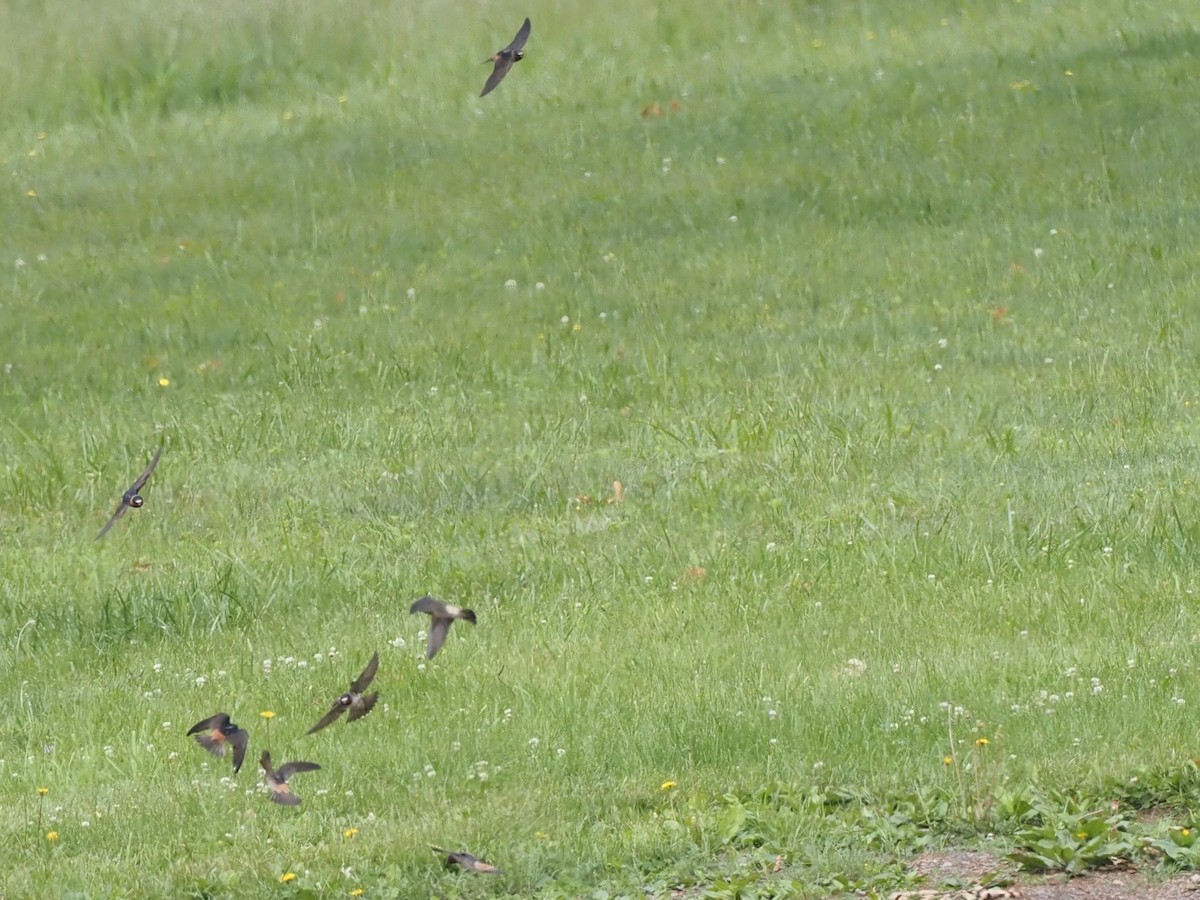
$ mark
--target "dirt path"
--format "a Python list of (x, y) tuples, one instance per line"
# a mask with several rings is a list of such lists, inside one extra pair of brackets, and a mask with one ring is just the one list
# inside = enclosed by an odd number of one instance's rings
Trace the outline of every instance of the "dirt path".
[(1130, 869), (1099, 872), (1067, 880), (1049, 879), (1039, 882), (1032, 880), (1017, 882), (1002, 888), (985, 888), (978, 885), (983, 878), (1009, 868), (1001, 858), (980, 851), (949, 851), (922, 855), (912, 861), (910, 868), (925, 877), (930, 885), (958, 882), (976, 885), (972, 887), (939, 889), (933, 888), (894, 892), (888, 900), (1200, 900), (1200, 874), (1179, 875), (1165, 881), (1155, 880)]

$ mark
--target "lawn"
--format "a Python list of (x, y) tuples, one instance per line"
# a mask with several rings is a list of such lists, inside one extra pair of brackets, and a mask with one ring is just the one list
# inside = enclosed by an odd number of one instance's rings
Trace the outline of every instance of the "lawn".
[[(1200, 315), (1197, 26), (1170, 3), (929, 2), (460, 4), (27, 0), (0, 9), (0, 156), (7, 174), (0, 218), (0, 638), (0, 896), (659, 897), (697, 884), (714, 897), (814, 896), (905, 885), (904, 853), (940, 844), (1013, 846), (1084, 799), (1172, 807), (1153, 840), (1200, 802), (1196, 645), (1200, 637)], [(380, 704), (366, 719), (303, 735), (378, 650)], [(196, 746), (187, 728), (221, 710), (251, 733), (241, 773)], [(423, 657), (429, 618), (407, 612), (427, 592), (476, 610), (431, 661)], [(311, 759), (323, 768), (296, 776), (297, 809), (268, 802), (257, 760), (268, 746), (276, 763)], [(525, 59), (484, 99), (485, 58), (508, 42), (526, 14), (534, 24)], [(165, 448), (144, 499), (100, 541), (92, 540), (159, 445)], [(448, 872), (428, 845), (471, 851), (505, 869), (496, 877)]]

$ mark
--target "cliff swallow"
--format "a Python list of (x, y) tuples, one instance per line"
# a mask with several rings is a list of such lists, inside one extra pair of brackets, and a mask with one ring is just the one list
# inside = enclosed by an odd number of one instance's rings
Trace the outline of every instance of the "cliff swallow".
[(516, 62), (523, 59), (523, 48), (530, 34), (531, 28), (530, 19), (526, 18), (523, 24), (510, 44), (493, 55), (486, 63), (493, 63), (494, 67), (484, 86), (480, 96), (484, 96), (491, 92), (505, 77)]
[(118, 519), (122, 517), (129, 508), (141, 508), (145, 500), (138, 492), (144, 487), (159, 461), (163, 449), (160, 445), (150, 463), (129, 489), (124, 492), (120, 504), (117, 509), (100, 531), (94, 540), (99, 540), (108, 532)]
[(367, 695), (363, 693), (375, 677), (379, 661), (377, 651), (360, 675), (350, 685), (349, 690), (336, 699), (328, 712), (305, 734), (312, 734), (331, 724), (345, 712), (349, 711), (348, 721), (352, 722), (368, 714), (376, 704), (378, 697), (378, 692)]
[(483, 874), (490, 874), (501, 875), (503, 871), (492, 865), (466, 852), (450, 852), (436, 846), (431, 845), (431, 849), (438, 854), (446, 854), (446, 868), (457, 866), (463, 870)]
[(277, 770), (272, 769), (271, 757), (269, 751), (264, 751), (259, 761), (266, 775), (267, 786), (270, 790), (270, 799), (279, 804), (295, 806), (301, 803), (300, 798), (293, 792), (288, 784), (288, 779), (296, 773), (319, 770), (321, 767), (317, 764), (305, 761), (290, 762), (283, 765)]
[(219, 713), (193, 725), (186, 734), (195, 736), (196, 741), (205, 749), (217, 756), (224, 757), (228, 746), (233, 747), (233, 769), (235, 773), (239, 772), (244, 760), (249, 738), (248, 732), (234, 724), (226, 713)]
[(426, 596), (415, 601), (410, 608), (410, 614), (425, 612), (431, 616), (432, 622), (428, 638), (427, 658), (432, 659), (446, 640), (451, 625), (455, 619), (461, 619), (476, 625), (476, 615), (472, 610), (445, 603), (430, 596)]

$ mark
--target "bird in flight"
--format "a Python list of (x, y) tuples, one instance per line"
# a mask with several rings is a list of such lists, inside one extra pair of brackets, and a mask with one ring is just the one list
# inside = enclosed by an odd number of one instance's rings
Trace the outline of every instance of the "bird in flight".
[(360, 675), (350, 685), (348, 690), (335, 700), (331, 708), (306, 734), (312, 734), (331, 724), (345, 712), (349, 712), (348, 721), (352, 722), (366, 715), (374, 708), (379, 696), (378, 691), (369, 695), (364, 693), (375, 677), (379, 662), (378, 652), (376, 652)]
[(273, 769), (270, 753), (265, 750), (260, 758), (260, 763), (266, 775), (267, 785), (270, 790), (270, 799), (274, 802), (285, 805), (295, 806), (300, 804), (301, 800), (291, 789), (288, 782), (292, 775), (302, 772), (315, 771), (321, 768), (318, 764), (305, 761), (290, 762), (283, 765), (277, 770)]
[(195, 736), (196, 741), (204, 748), (215, 755), (221, 757), (225, 756), (228, 747), (233, 747), (233, 769), (236, 774), (242, 766), (247, 748), (249, 737), (248, 732), (234, 724), (227, 713), (219, 713), (193, 725), (186, 734)]
[(482, 874), (492, 874), (496, 875), (503, 874), (501, 870), (491, 864), (479, 859), (468, 852), (453, 852), (431, 845), (431, 849), (437, 853), (446, 855), (447, 863), (447, 868), (456, 866), (466, 871)]
[(494, 67), (484, 86), (480, 96), (485, 96), (497, 87), (515, 63), (524, 58), (523, 48), (530, 34), (531, 24), (528, 16), (510, 44), (490, 57), (485, 63), (493, 63)]
[(124, 492), (120, 504), (114, 513), (100, 531), (95, 540), (102, 538), (125, 513), (130, 508), (142, 508), (145, 499), (139, 493), (150, 477), (159, 461), (163, 449), (160, 445), (150, 463), (129, 489)]
[(430, 596), (426, 596), (415, 601), (410, 608), (410, 614), (426, 613), (431, 616), (432, 622), (428, 638), (427, 651), (427, 658), (432, 659), (447, 639), (450, 626), (458, 618), (476, 625), (476, 615), (472, 610), (445, 603)]

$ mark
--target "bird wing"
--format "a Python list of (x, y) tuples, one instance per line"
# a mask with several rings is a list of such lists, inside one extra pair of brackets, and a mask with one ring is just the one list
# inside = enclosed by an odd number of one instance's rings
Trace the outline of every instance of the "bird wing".
[(160, 459), (163, 448), (161, 445), (157, 450), (150, 463), (134, 483), (129, 490), (131, 493), (136, 494), (144, 487), (154, 470)]
[(215, 729), (207, 733), (201, 733), (194, 735), (197, 743), (212, 754), (221, 757), (225, 755), (227, 747), (227, 742), (223, 733)]
[(192, 735), (200, 731), (206, 731), (216, 729), (221, 727), (230, 722), (228, 714), (222, 713), (218, 713), (197, 723), (188, 730), (187, 735)]
[(338, 719), (347, 707), (341, 703), (339, 698), (330, 709), (306, 734), (312, 734), (328, 726)]
[(531, 24), (530, 20), (527, 16), (511, 43), (500, 52), (505, 53), (518, 51), (522, 49), (527, 41), (531, 31)]
[(288, 781), (292, 775), (303, 772), (319, 770), (321, 766), (315, 763), (304, 761), (297, 761), (287, 763), (280, 767), (276, 773), (277, 778), (284, 782)]
[(512, 61), (501, 56), (496, 59), (493, 71), (488, 78), (480, 95), (481, 97), (485, 96), (493, 90), (504, 78), (512, 66)]
[(350, 686), (350, 691), (356, 693), (361, 693), (371, 684), (377, 672), (379, 661), (378, 652), (375, 652), (367, 666), (358, 677)]
[(99, 532), (94, 540), (99, 540), (111, 529), (116, 522), (130, 507), (126, 501), (122, 500), (121, 504)]
[(415, 601), (410, 608), (410, 614), (425, 613), (432, 615), (436, 615), (444, 612), (445, 608), (445, 604), (430, 596), (425, 596)]
[(228, 742), (233, 746), (233, 767), (235, 774), (239, 772), (245, 757), (248, 745), (249, 736), (246, 730), (239, 728), (231, 733), (228, 737)]
[(447, 618), (441, 618), (435, 617), (432, 621), (431, 627), (428, 638), (427, 653), (427, 658), (432, 659), (444, 643), (448, 635), (452, 620)]
[(361, 697), (359, 702), (351, 706), (348, 717), (348, 721), (354, 721), (370, 713), (376, 704), (379, 694), (374, 693), (369, 695), (365, 695)]
[(301, 800), (290, 788), (286, 783), (270, 783), (271, 792), (269, 796), (272, 801), (280, 804), (294, 806), (300, 804)]

